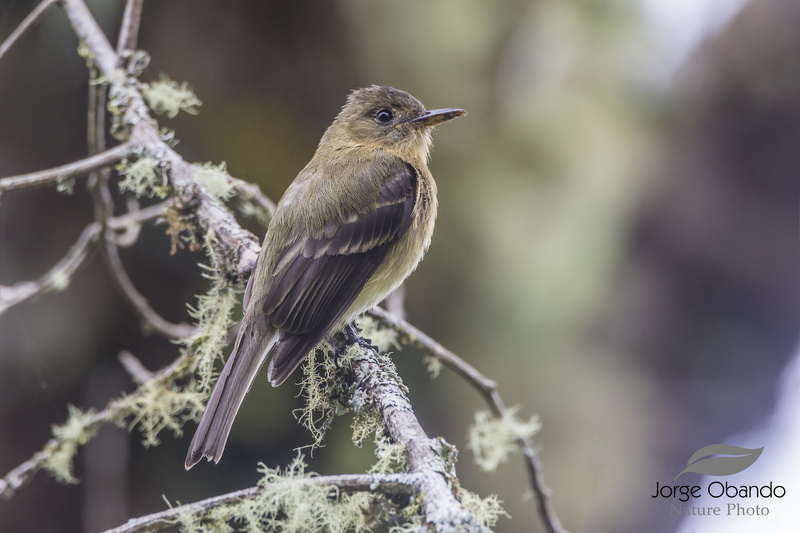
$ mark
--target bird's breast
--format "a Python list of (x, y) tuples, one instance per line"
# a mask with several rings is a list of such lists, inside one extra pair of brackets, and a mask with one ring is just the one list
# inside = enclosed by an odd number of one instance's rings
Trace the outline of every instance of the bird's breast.
[(404, 235), (394, 243), (379, 267), (366, 283), (363, 289), (340, 322), (341, 327), (350, 322), (356, 317), (380, 302), (400, 286), (411, 273), (415, 270), (431, 243), (437, 211), (436, 186), (429, 174), (420, 173), (412, 224)]

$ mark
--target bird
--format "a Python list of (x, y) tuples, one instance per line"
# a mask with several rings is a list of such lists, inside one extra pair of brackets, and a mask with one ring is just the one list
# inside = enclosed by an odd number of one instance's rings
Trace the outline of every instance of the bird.
[(339, 114), (324, 133), (313, 156), (284, 193), (275, 210), (243, 297), (243, 317), (234, 347), (216, 383), (190, 445), (184, 465), (187, 471), (204, 457), (219, 463), (236, 415), (257, 374), (268, 359), (267, 376), (273, 387), (282, 384), (320, 342), (343, 330), (353, 339), (352, 321), (392, 293), (414, 271), (431, 243), (437, 211), (437, 187), (427, 166), (432, 145), (432, 128), (467, 112), (454, 108), (427, 110), (420, 101), (407, 92), (390, 87), (375, 85), (350, 92)]

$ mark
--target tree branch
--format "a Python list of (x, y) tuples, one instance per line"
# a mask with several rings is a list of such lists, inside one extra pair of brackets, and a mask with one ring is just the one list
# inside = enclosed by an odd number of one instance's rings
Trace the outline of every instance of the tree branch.
[[(374, 318), (405, 336), (408, 341), (421, 347), (426, 350), (474, 386), (482, 395), (497, 417), (504, 418), (508, 411), (497, 390), (496, 382), (484, 376), (478, 370), (420, 330), (406, 321), (395, 317), (383, 309), (376, 306), (369, 313)], [(563, 533), (564, 530), (550, 500), (551, 492), (544, 480), (542, 464), (530, 438), (526, 436), (519, 436), (518, 445), (525, 457), (529, 478), (536, 499), (540, 517), (548, 533)]]
[(409, 472), (418, 476), (413, 484), (416, 493), (421, 502), (425, 522), (438, 533), (469, 531), (486, 531), (453, 495), (453, 484), (456, 480), (454, 449), (441, 438), (430, 439), (418, 422), (406, 393), (406, 389), (390, 360), (381, 358), (377, 352), (362, 347), (358, 356), (351, 360), (350, 368), (345, 368), (345, 376), (350, 385), (355, 385), (354, 398), (359, 396), (380, 416), (384, 429), (393, 442), (404, 448)]
[[(173, 526), (180, 517), (189, 514), (196, 516), (202, 516), (214, 509), (257, 498), (260, 492), (266, 490), (262, 485), (248, 488), (213, 497), (189, 504), (173, 507), (161, 512), (131, 519), (123, 525), (106, 531), (103, 533), (142, 533), (156, 531)], [(376, 492), (393, 495), (400, 494), (411, 494), (410, 483), (414, 477), (407, 474), (342, 474), (344, 475), (315, 476), (297, 480), (288, 480), (284, 483), (302, 483), (310, 485), (321, 485), (335, 487), (344, 492)]]
[(194, 206), (198, 222), (203, 229), (211, 232), (216, 246), (217, 262), (226, 272), (233, 273), (241, 280), (245, 280), (254, 267), (259, 251), (258, 239), (238, 224), (233, 216), (217, 199), (213, 197), (195, 176), (194, 168), (162, 140), (157, 123), (149, 116), (149, 111), (139, 90), (119, 71), (117, 55), (82, 0), (58, 0), (78, 37), (92, 54), (94, 64), (108, 81), (111, 91), (124, 100), (120, 104), (124, 111), (125, 124), (130, 127), (130, 141), (157, 160), (162, 168), (169, 170), (169, 176), (183, 205)]
[(33, 27), (50, 6), (54, 4), (57, 0), (43, 0), (22, 22), (9, 36), (0, 46), (0, 60), (3, 57), (24, 33)]
[[(29, 482), (37, 472), (43, 468), (50, 458), (60, 450), (64, 443), (64, 439), (57, 437), (51, 437), (40, 452), (37, 452), (29, 459), (8, 472), (0, 481), (0, 499), (8, 499), (20, 488)], [(83, 422), (83, 431), (87, 434), (92, 434), (100, 427), (109, 423), (121, 422), (125, 417), (133, 413), (137, 400), (147, 393), (146, 388), (141, 386), (133, 392), (111, 401), (103, 410), (85, 415)], [(192, 370), (192, 356), (187, 352), (180, 356), (168, 366), (153, 374), (152, 379), (147, 383), (166, 382), (178, 379), (184, 376)]]
[(26, 174), (3, 178), (0, 178), (0, 193), (14, 190), (55, 184), (61, 180), (83, 175), (107, 166), (120, 160), (134, 151), (133, 143), (126, 142), (100, 153), (81, 160), (49, 169)]

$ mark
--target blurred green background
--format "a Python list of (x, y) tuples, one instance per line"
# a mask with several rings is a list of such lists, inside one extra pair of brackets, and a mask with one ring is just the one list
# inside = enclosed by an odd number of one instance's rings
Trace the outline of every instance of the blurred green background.
[[(350, 89), (375, 83), (408, 90), (429, 107), (463, 107), (470, 115), (438, 129), (431, 167), (440, 189), (439, 219), (431, 250), (407, 284), (407, 318), (499, 383), (501, 395), (525, 417), (538, 413), (544, 426), (536, 438), (556, 509), (570, 532), (672, 532), (681, 520), (651, 498), (655, 481), (670, 482), (696, 449), (757, 426), (773, 408), (776, 381), (797, 343), (800, 308), (798, 210), (800, 163), (800, 1), (680, 2), (649, 0), (279, 1), (145, 1), (139, 44), (153, 59), (143, 78), (188, 81), (203, 102), (199, 115), (160, 121), (181, 139), (177, 150), (189, 161), (226, 161), (230, 174), (256, 183), (275, 201), (306, 162)], [(162, 497), (183, 503), (255, 484), (257, 461), (284, 466), (311, 437), (294, 420), (298, 389), (292, 382), (273, 390), (262, 375), (244, 402), (222, 462), (184, 472), (183, 459), (194, 425), (179, 439), (163, 433), (161, 447), (143, 449), (138, 434), (108, 427), (80, 453), (75, 469), (81, 485), (61, 485), (41, 473), (9, 502), (0, 501), (0, 531), (98, 531), (165, 508)], [(64, 292), (43, 295), (0, 316), (0, 476), (28, 458), (49, 439), (51, 425), (65, 421), (68, 404), (97, 408), (133, 385), (115, 358), (120, 350), (132, 351), (151, 370), (168, 364), (178, 353), (173, 343), (145, 334), (114, 288), (98, 255)], [(38, 170), (85, 157), (87, 72), (64, 16), (57, 7), (0, 62), (0, 177)], [(431, 381), (416, 351), (409, 348), (394, 355), (424, 428), (458, 446), (461, 484), (483, 496), (497, 492), (510, 516), (496, 526), (502, 532), (541, 531), (519, 455), (489, 475), (477, 469), (465, 444), (466, 429), (482, 402), (473, 389), (446, 371)], [(37, 278), (63, 256), (93, 214), (82, 179), (71, 196), (46, 189), (7, 193), (0, 198), (0, 285)], [(173, 321), (188, 320), (185, 305), (206, 288), (195, 265), (205, 258), (185, 251), (171, 257), (163, 227), (149, 227), (123, 257), (132, 279), (159, 312)], [(350, 444), (349, 420), (342, 418), (309, 463), (319, 473), (362, 472), (375, 458)], [(106, 32), (115, 39), (124, 2), (99, 0), (88, 3)], [(9, 34), (37, 2), (12, 0), (0, 6), (0, 40)]]

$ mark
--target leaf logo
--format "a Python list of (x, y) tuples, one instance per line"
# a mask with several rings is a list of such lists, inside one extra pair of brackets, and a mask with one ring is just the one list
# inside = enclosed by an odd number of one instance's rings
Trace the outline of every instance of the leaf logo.
[[(764, 448), (752, 449), (723, 444), (713, 444), (702, 448), (691, 456), (686, 466), (673, 480), (677, 480), (682, 474), (690, 472), (713, 476), (726, 476), (738, 473), (750, 467), (760, 456)], [(710, 457), (715, 455), (720, 455), (720, 457)]]

